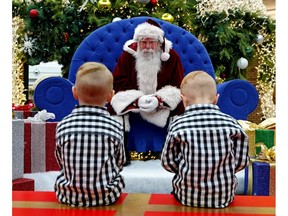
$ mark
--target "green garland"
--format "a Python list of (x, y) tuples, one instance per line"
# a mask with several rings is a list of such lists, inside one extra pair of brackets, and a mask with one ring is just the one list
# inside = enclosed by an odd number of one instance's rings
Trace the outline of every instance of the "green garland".
[[(47, 62), (56, 60), (63, 65), (63, 77), (68, 77), (69, 65), (75, 51), (84, 38), (97, 28), (109, 23), (116, 17), (123, 19), (138, 16), (149, 16), (159, 18), (165, 13), (170, 13), (174, 19), (173, 24), (177, 25), (194, 34), (205, 46), (211, 58), (215, 70), (216, 76), (225, 80), (236, 79), (236, 78), (245, 79), (246, 75), (244, 70), (237, 69), (237, 60), (241, 57), (247, 58), (248, 60), (257, 54), (257, 44), (255, 44), (255, 38), (257, 34), (270, 35), (275, 33), (275, 21), (268, 18), (257, 12), (249, 12), (241, 10), (214, 11), (210, 11), (203, 14), (203, 10), (199, 11), (200, 0), (177, 1), (173, 0), (159, 0), (155, 6), (151, 2), (145, 5), (140, 3), (136, 0), (110, 0), (111, 4), (110, 7), (103, 7), (99, 5), (100, 1), (87, 1), (87, 4), (82, 8), (84, 0), (41, 0), (13, 0), (13, 17), (19, 17), (24, 20), (25, 26), (19, 29), (17, 33), (23, 37), (19, 37), (19, 44), (23, 44), (25, 35), (31, 41), (33, 46), (29, 53), (27, 49), (23, 49), (25, 60), (30, 65), (35, 65), (41, 62)], [(32, 18), (28, 15), (31, 9), (35, 9), (39, 12), (37, 17)], [(266, 43), (274, 42), (267, 37)]]
[[(262, 34), (269, 35), (275, 33), (275, 21), (271, 20), (266, 17), (261, 17), (256, 13), (244, 12), (240, 10), (228, 11), (228, 15), (224, 11), (220, 13), (218, 12), (206, 13), (205, 20), (198, 18), (197, 23), (198, 27), (194, 33), (199, 36), (203, 44), (206, 48), (214, 65), (215, 72), (216, 76), (223, 77), (228, 80), (233, 79), (246, 79), (246, 70), (239, 70), (237, 67), (237, 60), (242, 57), (246, 58), (248, 61), (257, 54), (257, 48), (258, 44), (255, 42), (257, 34)], [(274, 42), (269, 38), (265, 38), (265, 44)]]

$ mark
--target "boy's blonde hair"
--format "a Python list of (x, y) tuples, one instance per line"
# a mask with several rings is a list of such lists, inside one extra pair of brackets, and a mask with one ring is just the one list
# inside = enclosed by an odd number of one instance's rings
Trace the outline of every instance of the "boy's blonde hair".
[(101, 104), (105, 103), (107, 99), (113, 90), (113, 76), (110, 70), (104, 65), (100, 63), (94, 62), (87, 62), (82, 65), (79, 68), (76, 75), (75, 87), (77, 92), (78, 98), (82, 103), (91, 104)]
[(182, 81), (180, 86), (181, 94), (186, 97), (187, 101), (188, 99), (188, 104), (201, 103), (215, 103), (215, 98), (217, 94), (216, 84), (214, 79), (207, 73), (204, 71), (193, 71), (186, 75)]

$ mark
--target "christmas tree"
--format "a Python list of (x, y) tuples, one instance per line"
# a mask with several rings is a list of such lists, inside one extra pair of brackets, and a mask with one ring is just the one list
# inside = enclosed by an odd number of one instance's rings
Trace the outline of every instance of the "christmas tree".
[(183, 1), (147, 1), (138, 1), (102, 0), (78, 1), (46, 0), (44, 1), (32, 0), (25, 1), (13, 0), (13, 17), (20, 17), (24, 22), (23, 28), (18, 30), (18, 34), (21, 34), (20, 41), (23, 45), (23, 51), (26, 56), (27, 64), (32, 65), (39, 64), (41, 61), (46, 62), (56, 60), (64, 66), (63, 73), (65, 78), (69, 69), (70, 61), (76, 49), (83, 39), (94, 30), (113, 21), (114, 18), (126, 19), (135, 16), (149, 16), (161, 18), (164, 13), (174, 13), (176, 10), (178, 15), (172, 18), (175, 24), (189, 29), (192, 25), (191, 17), (193, 10), (193, 6), (192, 2), (183, 3)]

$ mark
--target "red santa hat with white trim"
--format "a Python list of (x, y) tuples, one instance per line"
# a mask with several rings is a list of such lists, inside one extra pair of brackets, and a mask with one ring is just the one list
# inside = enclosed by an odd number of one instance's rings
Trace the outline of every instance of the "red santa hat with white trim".
[(168, 40), (164, 37), (164, 32), (161, 28), (159, 24), (155, 21), (151, 19), (149, 19), (143, 23), (138, 25), (135, 29), (134, 33), (133, 40), (138, 41), (139, 41), (145, 38), (150, 38), (158, 40), (162, 45), (162, 49), (163, 51), (161, 55), (161, 60), (163, 61), (167, 61), (170, 57), (169, 51), (172, 46), (172, 42)]

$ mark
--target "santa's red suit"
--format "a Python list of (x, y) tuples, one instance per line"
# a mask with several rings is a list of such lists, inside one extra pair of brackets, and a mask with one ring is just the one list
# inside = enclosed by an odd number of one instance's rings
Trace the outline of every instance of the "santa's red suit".
[[(184, 109), (180, 96), (180, 85), (184, 75), (183, 67), (179, 55), (172, 48), (172, 43), (164, 37), (164, 33), (162, 29), (146, 23), (135, 28), (135, 33), (133, 39), (126, 42), (124, 46), (124, 51), (118, 61), (113, 73), (114, 79), (114, 86), (115, 94), (111, 101), (112, 109), (110, 108), (111, 114), (125, 119), (124, 123), (126, 131), (130, 131), (128, 146), (129, 150), (135, 150), (138, 152), (157, 151), (161, 151), (164, 143), (167, 130), (167, 125), (169, 121), (169, 117), (183, 113)], [(145, 37), (154, 38), (158, 40), (162, 43), (163, 53), (168, 54), (163, 58), (161, 57), (159, 71), (155, 73), (155, 77), (142, 71), (148, 71), (151, 65), (145, 65), (137, 66), (136, 62), (137, 54), (137, 42), (140, 36)], [(152, 95), (157, 97), (159, 104), (157, 108), (152, 112), (147, 113), (139, 109), (138, 100), (142, 95)]]

